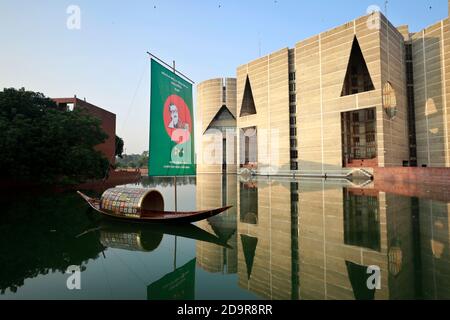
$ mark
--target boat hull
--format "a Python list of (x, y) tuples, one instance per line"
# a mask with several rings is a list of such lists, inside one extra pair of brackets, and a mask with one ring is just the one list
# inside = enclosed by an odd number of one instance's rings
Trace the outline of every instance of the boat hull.
[(231, 206), (226, 207), (200, 211), (190, 212), (177, 212), (155, 211), (143, 212), (140, 217), (127, 216), (115, 214), (101, 209), (100, 200), (91, 198), (78, 191), (77, 193), (89, 204), (91, 208), (105, 216), (117, 220), (135, 223), (153, 223), (155, 224), (168, 223), (187, 224), (207, 219), (224, 212), (231, 208)]

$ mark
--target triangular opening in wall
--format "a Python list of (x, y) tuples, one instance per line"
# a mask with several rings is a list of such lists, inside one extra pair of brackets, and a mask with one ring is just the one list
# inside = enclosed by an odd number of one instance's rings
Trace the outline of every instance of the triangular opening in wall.
[(354, 38), (352, 47), (342, 91), (340, 96), (346, 96), (360, 93), (375, 90), (372, 80), (365, 60), (360, 46), (356, 36)]
[(244, 117), (246, 116), (253, 115), (257, 114), (255, 105), (251, 86), (250, 81), (248, 76), (247, 76), (242, 104), (240, 113), (240, 117)]
[(248, 280), (250, 280), (252, 271), (255, 254), (258, 241), (258, 239), (253, 237), (241, 234), (241, 240), (246, 264)]
[(227, 125), (227, 122), (236, 120), (236, 119), (229, 109), (228, 109), (226, 105), (223, 105), (216, 115), (215, 115), (213, 119), (205, 131), (205, 132), (209, 130), (209, 129), (222, 127)]
[(236, 228), (232, 228), (224, 227), (221, 223), (221, 221), (217, 221), (219, 222), (215, 224), (213, 218), (207, 220), (209, 224), (214, 232), (219, 238), (219, 239), (225, 243), (227, 243), (236, 232)]
[(368, 267), (355, 264), (346, 260), (346, 265), (349, 277), (352, 287), (355, 299), (358, 300), (374, 300), (375, 296), (375, 289), (370, 289), (367, 284), (370, 276), (368, 273)]

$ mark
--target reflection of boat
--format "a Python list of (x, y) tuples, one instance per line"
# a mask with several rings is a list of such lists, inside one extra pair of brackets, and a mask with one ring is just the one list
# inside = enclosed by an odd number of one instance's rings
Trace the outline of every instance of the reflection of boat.
[(162, 241), (164, 234), (206, 242), (229, 248), (227, 244), (216, 236), (192, 224), (157, 224), (145, 225), (125, 224), (112, 220), (102, 222), (100, 230), (100, 242), (106, 247), (129, 250), (130, 251), (141, 251), (148, 252), (156, 250)]
[(190, 223), (210, 218), (219, 214), (231, 208), (230, 206), (227, 207), (201, 211), (187, 212), (174, 212), (164, 211), (164, 201), (162, 196), (157, 190), (152, 190), (133, 188), (114, 188), (105, 191), (100, 199), (93, 199), (78, 191), (78, 193), (92, 208), (100, 213), (110, 217), (137, 222), (164, 223), (168, 222), (183, 223)]
[(102, 245), (109, 248), (122, 249), (129, 251), (135, 251), (150, 252), (156, 250), (159, 246), (163, 238), (163, 233), (146, 233), (141, 230), (120, 230), (112, 228), (102, 228), (100, 232), (100, 241)]

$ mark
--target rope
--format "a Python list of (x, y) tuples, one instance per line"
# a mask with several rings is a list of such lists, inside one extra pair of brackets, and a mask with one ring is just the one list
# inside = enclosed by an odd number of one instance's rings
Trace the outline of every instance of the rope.
[(127, 116), (125, 121), (122, 125), (121, 129), (123, 130), (125, 126), (129, 119), (129, 117), (131, 113), (138, 91), (140, 88), (143, 79), (144, 73), (145, 75), (147, 61), (145, 61), (144, 66), (141, 68), (143, 69), (140, 77), (136, 88), (130, 105), (128, 109)]
[[(146, 69), (147, 60), (143, 65), (141, 74), (139, 78), (138, 83), (135, 90), (129, 107), (128, 108), (127, 115), (124, 122), (123, 121), (121, 128), (122, 132), (125, 126), (128, 122), (131, 112), (135, 103), (136, 97), (141, 85)], [(109, 173), (111, 169), (111, 165), (109, 165), (106, 171), (103, 180), (103, 184), (104, 182), (105, 184), (109, 177)], [(116, 155), (113, 155), (109, 162), (110, 163), (114, 160)]]
[[(104, 258), (102, 259), (101, 258), (102, 268), (104, 271), (105, 276), (107, 285), (109, 289), (109, 293), (111, 298), (112, 298), (112, 288), (110, 282), (110, 280), (106, 269), (104, 265), (104, 261), (103, 260), (106, 259), (104, 255)], [(104, 252), (102, 253), (104, 254)]]
[(141, 282), (145, 284), (149, 282), (148, 281), (139, 276), (134, 270), (132, 270), (130, 266), (116, 253), (115, 253), (113, 249), (111, 252), (115, 255), (124, 266)]

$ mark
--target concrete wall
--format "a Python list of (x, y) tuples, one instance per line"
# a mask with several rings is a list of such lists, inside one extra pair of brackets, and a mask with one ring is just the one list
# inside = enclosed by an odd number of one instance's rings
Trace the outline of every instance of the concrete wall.
[(381, 82), (383, 87), (388, 81), (392, 86), (395, 93), (397, 108), (395, 118), (391, 119), (382, 107), (382, 119), (378, 118), (378, 124), (382, 123), (383, 136), (378, 135), (378, 146), (379, 158), (384, 160), (384, 166), (380, 160), (380, 167), (395, 167), (402, 166), (404, 161), (409, 161), (409, 143), (408, 120), (408, 111), (406, 85), (406, 72), (405, 49), (404, 36), (383, 16), (381, 16), (380, 42), (381, 56)]
[[(286, 48), (241, 66), (237, 70), (237, 102), (238, 106), (237, 111), (237, 124), (238, 130), (245, 128), (256, 126), (258, 138), (258, 171), (263, 172), (281, 172), (290, 170), (289, 108), (289, 68), (288, 49)], [(239, 117), (242, 104), (247, 77), (248, 75), (252, 90), (257, 114), (243, 117)], [(243, 157), (243, 146), (241, 146), (240, 136), (238, 133), (238, 160), (241, 161)]]
[(414, 71), (416, 114), (418, 166), (426, 165), (430, 167), (450, 167), (449, 148), (449, 135), (448, 128), (450, 120), (449, 116), (450, 72), (450, 59), (449, 20), (445, 19), (417, 33), (412, 37), (413, 41), (413, 51)]
[[(403, 37), (392, 25), (388, 25), (385, 18), (379, 12), (363, 17), (331, 30), (297, 43), (296, 49), (297, 96), (299, 165), (301, 171), (330, 172), (342, 169), (341, 113), (355, 110), (375, 107), (377, 118), (378, 166), (401, 166), (403, 160), (408, 160), (408, 141), (406, 119), (406, 104), (404, 78)], [(341, 97), (341, 93), (355, 35), (357, 38), (367, 65), (375, 90), (367, 92)], [(398, 116), (389, 122), (382, 106), (382, 87), (389, 79), (396, 92), (398, 107)], [(373, 27), (372, 23), (379, 23), (380, 28)], [(397, 135), (393, 139), (391, 133)]]

